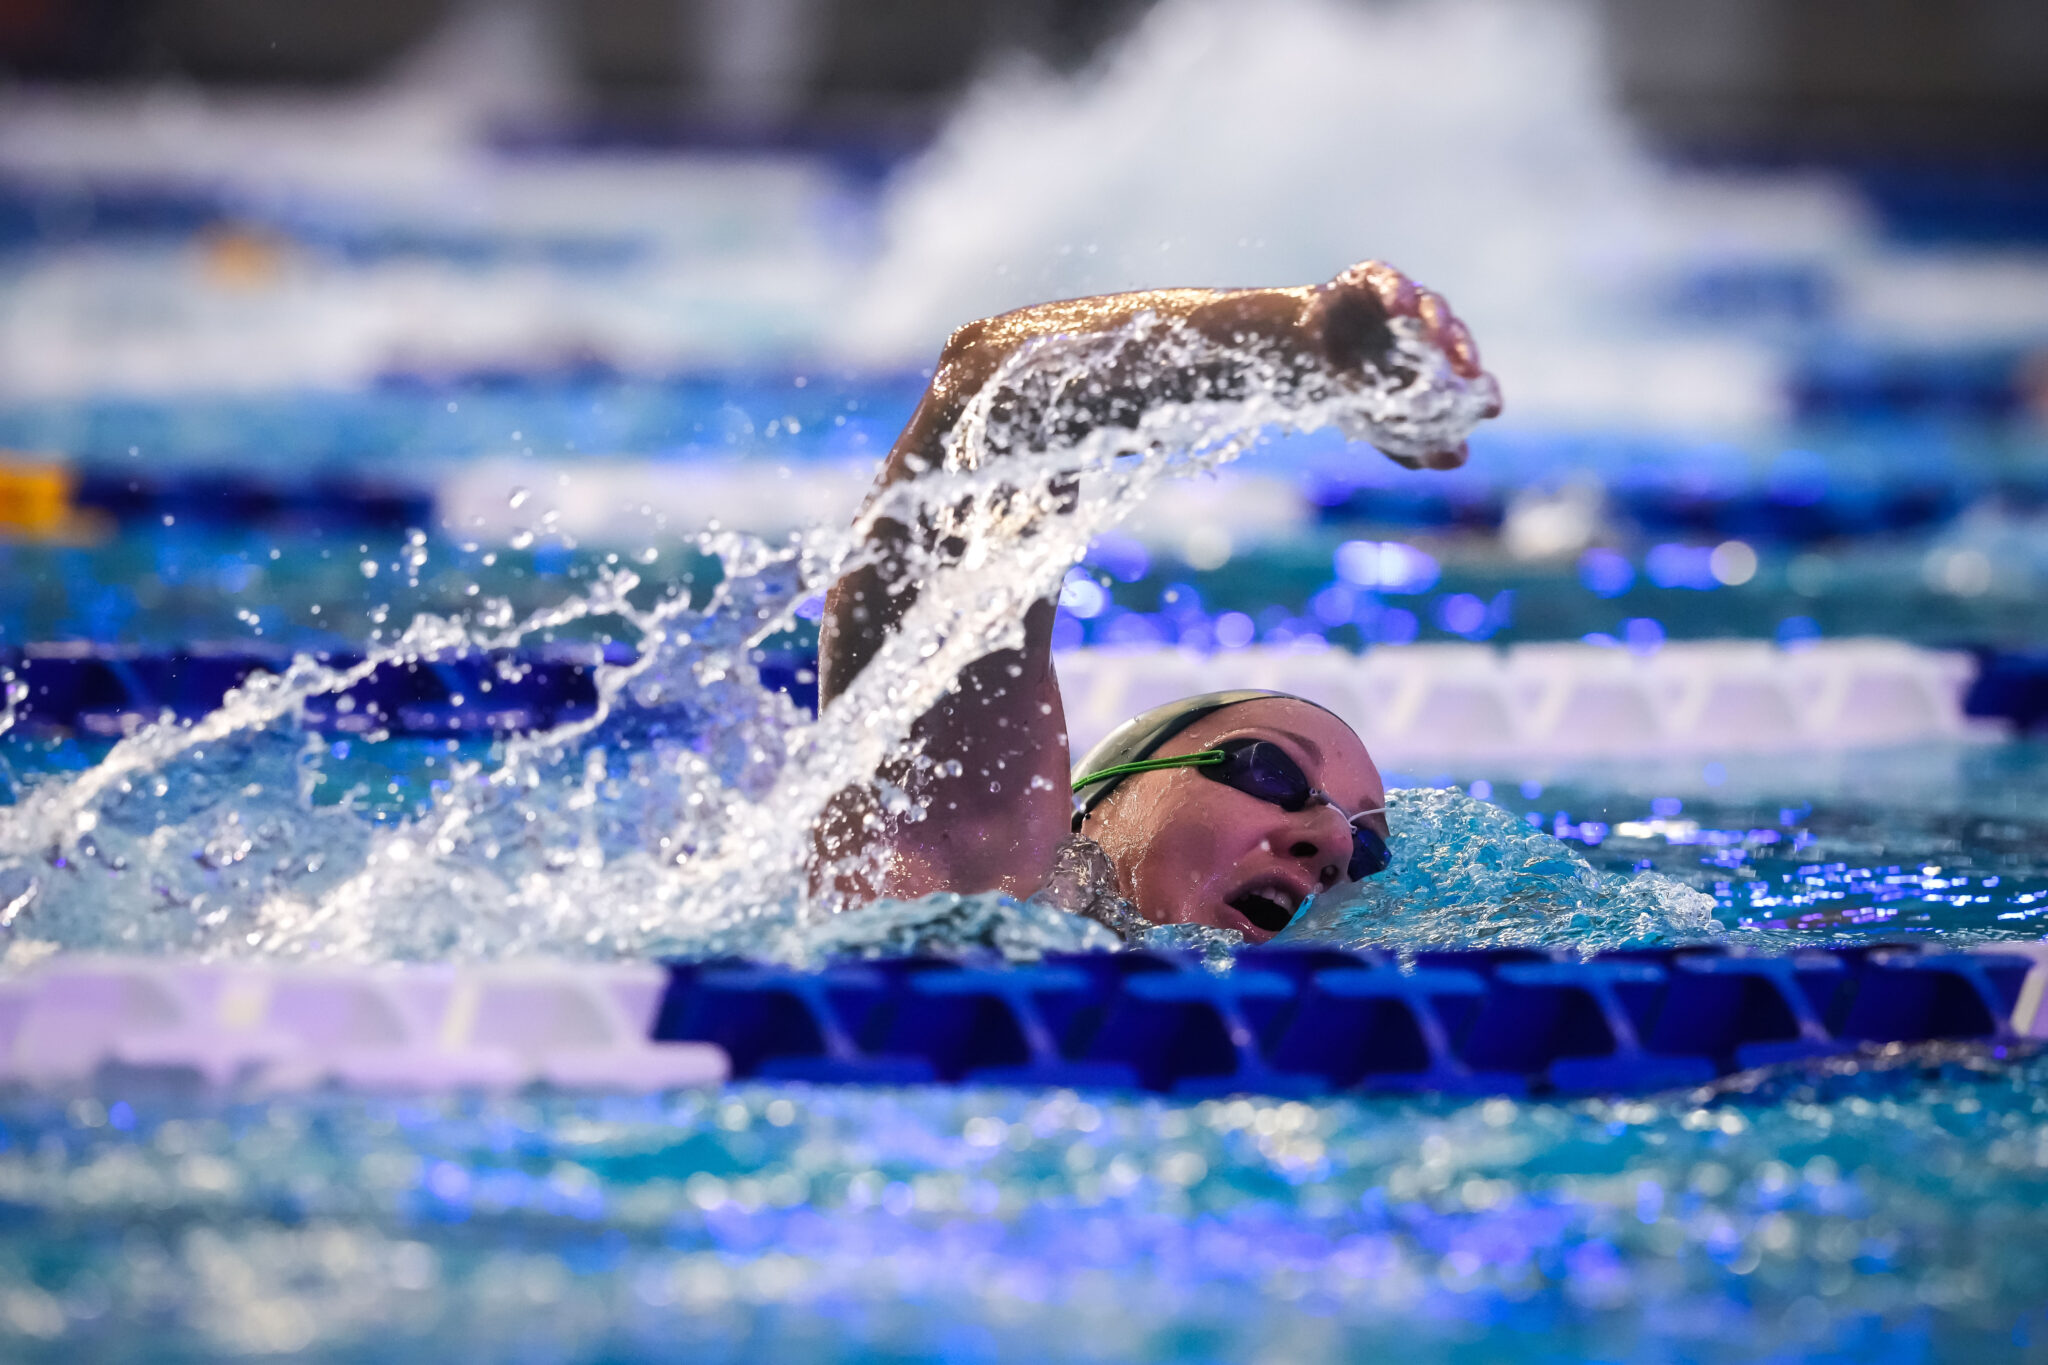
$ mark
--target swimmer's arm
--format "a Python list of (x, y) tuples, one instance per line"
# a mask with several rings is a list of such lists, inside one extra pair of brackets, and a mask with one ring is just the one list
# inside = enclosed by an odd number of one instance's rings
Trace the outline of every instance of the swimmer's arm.
[[(925, 402), (899, 440), (882, 481), (888, 484), (934, 464), (942, 457), (944, 440), (974, 397), (1020, 349), (1033, 342), (1109, 336), (1141, 316), (1173, 324), (1215, 346), (1208, 358), (1156, 364), (1137, 343), (1101, 369), (1087, 391), (1063, 391), (1060, 400), (1069, 438), (1092, 426), (1130, 425), (1151, 405), (1203, 396), (1232, 397), (1255, 363), (1263, 363), (1269, 383), (1357, 374), (1387, 365), (1395, 347), (1392, 323), (1412, 318), (1460, 377), (1473, 381), (1483, 374), (1470, 333), (1441, 297), (1417, 287), (1393, 267), (1367, 261), (1318, 286), (1229, 290), (1156, 290), (1042, 304), (966, 325), (949, 338)], [(1389, 456), (1412, 467), (1452, 468), (1466, 459), (1462, 445), (1450, 450)]]
[[(1036, 890), (1071, 825), (1070, 757), (1050, 642), (1054, 603), (1046, 599), (1028, 610), (1023, 647), (988, 656), (963, 671), (957, 691), (920, 720), (914, 731), (928, 756), (961, 764), (959, 777), (932, 781), (926, 818), (916, 823), (879, 820), (872, 793), (847, 792), (819, 835), (825, 863), (852, 847), (884, 843), (885, 866), (879, 879), (839, 883), (850, 899), (996, 889), (1022, 896)], [(1320, 286), (1281, 289), (1149, 291), (1039, 305), (967, 325), (950, 337), (923, 400), (890, 453), (876, 491), (941, 465), (947, 438), (976, 394), (1021, 347), (1042, 338), (1107, 336), (1142, 315), (1175, 322), (1216, 343), (1225, 367), (1253, 355), (1300, 373), (1353, 371), (1380, 363), (1392, 346), (1390, 319), (1413, 316), (1467, 379), (1481, 373), (1469, 334), (1439, 297), (1417, 289), (1393, 268), (1367, 262)], [(842, 578), (828, 594), (820, 641), (821, 704), (828, 706), (870, 661), (917, 596), (909, 527), (883, 517), (870, 534), (870, 562)], [(1159, 375), (1110, 372), (1093, 392), (1093, 407), (1072, 415), (1079, 425), (1130, 424), (1146, 405), (1184, 396), (1158, 384)], [(1413, 458), (1396, 456), (1402, 463), (1447, 468), (1464, 462), (1463, 447)], [(1230, 372), (1193, 372), (1192, 381), (1229, 385)]]
[[(1230, 290), (1186, 289), (1143, 291), (1037, 305), (965, 325), (949, 337), (926, 393), (890, 452), (877, 483), (877, 492), (943, 463), (945, 442), (978, 392), (1022, 346), (1042, 339), (1107, 335), (1142, 315), (1180, 322), (1234, 356), (1265, 354), (1302, 370), (1355, 371), (1380, 363), (1392, 345), (1389, 322), (1400, 317), (1417, 318), (1460, 375), (1471, 380), (1482, 373), (1470, 333), (1440, 296), (1418, 288), (1396, 269), (1368, 261), (1319, 286)], [(820, 701), (829, 703), (866, 665), (917, 595), (906, 552), (910, 533), (899, 521), (878, 519), (870, 540), (873, 563), (844, 577), (829, 594), (821, 642)], [(1156, 382), (1159, 376), (1109, 373), (1092, 395), (1063, 395), (1063, 404), (1094, 403), (1075, 415), (1080, 422), (1128, 423), (1144, 406), (1176, 397)], [(1410, 467), (1452, 468), (1465, 462), (1463, 445), (1420, 456), (1389, 455)]]

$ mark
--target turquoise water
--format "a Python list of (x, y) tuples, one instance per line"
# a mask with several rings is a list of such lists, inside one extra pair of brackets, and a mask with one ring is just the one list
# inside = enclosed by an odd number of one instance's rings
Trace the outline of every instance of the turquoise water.
[[(2024, 1360), (2048, 1358), (2048, 1080), (2035, 1053), (1948, 1045), (1756, 1073), (1711, 1091), (1566, 1102), (1453, 1098), (1179, 1102), (1132, 1095), (751, 1085), (663, 1096), (200, 1095), (108, 1071), (85, 1093), (0, 1093), (0, 1354), (9, 1359), (630, 1360), (1308, 1360)], [(10, 801), (0, 904), (35, 893), (4, 927), (9, 952), (79, 949), (358, 958), (750, 952), (804, 958), (916, 946), (949, 951), (1078, 946), (1082, 922), (989, 899), (883, 909), (817, 924), (792, 901), (734, 904), (722, 881), (682, 884), (655, 854), (677, 830), (723, 831), (677, 809), (687, 792), (736, 822), (800, 757), (809, 730), (733, 665), (756, 630), (791, 626), (796, 569), (748, 546), (694, 544), (626, 592), (601, 546), (488, 555), (438, 541), (295, 538), (270, 529), (127, 533), (96, 549), (12, 548), (10, 624), (145, 645), (241, 626), (252, 641), (351, 641), (492, 596), (515, 618), (608, 597), (604, 610), (527, 631), (642, 642), (650, 662), (595, 728), (524, 744), (308, 736), (286, 714), (256, 715), (190, 749), (156, 752), (74, 808), (66, 796), (110, 762), (106, 743), (18, 730), (0, 740)], [(1354, 898), (1314, 905), (1290, 935), (1407, 946), (1523, 942), (1593, 947), (1727, 937), (1759, 943), (2039, 938), (2048, 895), (2048, 749), (2016, 740), (1804, 758), (1531, 766), (1392, 774), (1395, 869)], [(1516, 596), (1508, 639), (1615, 630), (1651, 618), (1670, 634), (1754, 631), (1812, 609), (1786, 551), (1740, 588), (1657, 587), (1642, 553), (1623, 592), (1571, 560), (1540, 570), (1437, 544), (1438, 580), (1408, 607), (1425, 636), (1450, 598)], [(1208, 620), (1239, 609), (1271, 637), (1317, 615), (1350, 529), (1332, 527), (1304, 546), (1254, 548), (1198, 583), (1163, 563), (1112, 579), (1111, 598), (1188, 583)], [(1927, 582), (1923, 543), (1809, 549), (1847, 567), (1803, 576), (1871, 612), (1917, 613), (1900, 585)], [(2006, 602), (2022, 639), (2038, 606), (1998, 590), (1975, 594), (1935, 630)]]
[(669, 1097), (404, 1100), (332, 1096), (248, 1104), (198, 1104), (114, 1089), (71, 1100), (13, 1095), (0, 1104), (0, 1332), (10, 1359), (271, 1357), (341, 1360), (1304, 1360), (1388, 1353), (1399, 1360), (2035, 1360), (2048, 1351), (2048, 1109), (2042, 1060), (1935, 1048), (1750, 1080), (1718, 1092), (1620, 1101), (1224, 1100), (1191, 1105), (1107, 1095), (749, 1086)]
[[(7, 1358), (423, 1360), (1304, 1360), (1388, 1353), (1401, 1360), (2036, 1360), (2048, 1355), (2048, 1058), (1966, 1045), (1934, 1045), (1747, 1075), (1710, 1091), (1570, 1102), (1454, 1098), (1180, 1101), (1102, 1093), (749, 1085), (661, 1096), (205, 1096), (110, 1072), (87, 1092), (0, 1095), (0, 1336)], [(2048, 750), (2015, 744), (1935, 747), (1814, 762), (1589, 766), (1532, 777), (1422, 774), (1394, 806), (1396, 869), (1352, 907), (1346, 941), (1624, 943), (1728, 934), (1764, 942), (2037, 937), (2048, 880), (2041, 825)], [(974, 914), (905, 910), (833, 926), (846, 952), (911, 942), (959, 946), (1029, 939), (1033, 920), (994, 904)], [(398, 819), (422, 803), (437, 745), (394, 741), (351, 756), (351, 771), (423, 778), (357, 819)]]
[[(1102, 601), (1070, 627), (1073, 642), (1183, 641), (1213, 647), (1217, 616), (1240, 612), (1260, 640), (1318, 634), (1346, 647), (1417, 640), (1643, 639), (1651, 621), (1659, 638), (1885, 635), (1930, 644), (2029, 646), (2048, 635), (2048, 563), (2039, 529), (2048, 447), (2037, 427), (1933, 419), (1818, 422), (1746, 441), (1481, 429), (1470, 466), (1452, 474), (1413, 475), (1324, 433), (1271, 439), (1245, 469), (1297, 485), (1301, 524), (1283, 531), (1237, 528), (1235, 553), (1222, 563), (1189, 564), (1176, 547), (1110, 537), (1087, 561)], [(401, 376), (365, 391), (0, 402), (0, 451), (60, 453), (107, 488), (133, 480), (164, 491), (191, 474), (299, 495), (323, 478), (415, 494), (421, 527), (293, 514), (254, 526), (220, 516), (218, 485), (53, 543), (0, 540), (0, 646), (68, 638), (163, 647), (199, 640), (254, 640), (308, 649), (360, 642), (384, 622), (469, 608), (478, 596), (505, 598), (519, 613), (561, 600), (613, 556), (662, 555), (651, 580), (681, 582), (708, 567), (690, 544), (694, 526), (649, 524), (607, 536), (547, 537), (519, 550), (441, 523), (433, 497), (477, 459), (504, 459), (542, 488), (580, 468), (637, 460), (654, 474), (698, 461), (747, 463), (772, 489), (777, 470), (857, 475), (885, 452), (923, 385), (915, 375), (716, 371), (655, 380), (604, 375), (488, 374), (457, 382)], [(1612, 504), (1591, 544), (1611, 553), (1588, 560), (1576, 548), (1532, 561), (1507, 555), (1493, 529), (1518, 494), (1574, 484), (1605, 488)], [(1338, 571), (1337, 550), (1360, 536), (1419, 547), (1430, 568), (1410, 584), (1359, 587)], [(1723, 586), (1685, 555), (1746, 535), (1758, 554), (1753, 578)], [(1663, 524), (1733, 500), (1759, 525)], [(1922, 500), (1925, 514), (1892, 528), (1880, 513), (1888, 496)], [(425, 563), (410, 571), (409, 529), (424, 532)]]
[[(1647, 570), (1660, 541), (1588, 561), (1580, 554), (1527, 564), (1505, 555), (1491, 537), (1364, 522), (1312, 526), (1288, 537), (1250, 541), (1221, 566), (1192, 567), (1170, 549), (1149, 549), (1121, 536), (1093, 554), (1085, 569), (1103, 590), (1088, 619), (1068, 621), (1063, 643), (1182, 643), (1213, 649), (1219, 616), (1242, 613), (1246, 640), (1285, 641), (1316, 634), (1346, 649), (1381, 643), (1481, 640), (1502, 644), (1599, 636), (1623, 642), (1729, 637), (1793, 640), (1878, 634), (1944, 649), (1965, 644), (2025, 648), (2048, 634), (2048, 559), (2040, 559), (2032, 523), (2022, 520), (1978, 541), (1925, 534), (1811, 547), (1762, 545), (1755, 577), (1739, 586), (1660, 585)], [(431, 533), (420, 569), (408, 573), (406, 534), (390, 529), (139, 526), (97, 544), (0, 543), (0, 646), (79, 639), (165, 650), (195, 640), (302, 649), (346, 648), (419, 611), (461, 613), (482, 597), (501, 598), (522, 614), (558, 603), (593, 580), (608, 562), (656, 552), (656, 583), (716, 582), (719, 570), (685, 538), (661, 533), (636, 542), (512, 549)], [(1365, 590), (1339, 577), (1338, 553), (1360, 538), (1411, 546), (1433, 565), (1426, 586)], [(1968, 596), (1944, 589), (1938, 576), (1951, 557), (1974, 549), (1999, 566), (1999, 576)], [(374, 582), (363, 577), (365, 561), (378, 565)]]
[[(2048, 748), (2036, 740), (1768, 758), (1562, 764), (1549, 772), (1393, 774), (1389, 781), (1462, 785), (1483, 794), (1515, 831), (1490, 847), (1518, 841), (1533, 854), (1563, 844), (1606, 878), (1650, 870), (1714, 899), (1714, 919), (1727, 930), (1758, 933), (1773, 941), (1830, 943), (1937, 935), (1952, 941), (2042, 938), (2048, 914)], [(1425, 904), (1466, 879), (1457, 868), (1467, 846), (1455, 828), (1423, 842), (1437, 889), (1410, 895)], [(1399, 879), (1369, 888), (1368, 896), (1402, 893)]]

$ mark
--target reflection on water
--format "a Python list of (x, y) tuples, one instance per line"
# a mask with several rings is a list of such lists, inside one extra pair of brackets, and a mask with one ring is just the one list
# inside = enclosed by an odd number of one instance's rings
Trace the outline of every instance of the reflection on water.
[(757, 1087), (657, 1098), (402, 1101), (336, 1097), (263, 1105), (209, 1105), (115, 1094), (0, 1103), (0, 1193), (11, 1212), (0, 1250), (0, 1341), (14, 1361), (303, 1352), (314, 1359), (1115, 1359), (1352, 1359), (1374, 1349), (1411, 1361), (1523, 1359), (1746, 1360), (1773, 1353), (1850, 1360), (2033, 1358), (2048, 1280), (2048, 1130), (2040, 1108), (2043, 1065), (1952, 1050), (1788, 1072), (1721, 1093), (1619, 1101), (1225, 1100), (1196, 1103), (1065, 1093)]

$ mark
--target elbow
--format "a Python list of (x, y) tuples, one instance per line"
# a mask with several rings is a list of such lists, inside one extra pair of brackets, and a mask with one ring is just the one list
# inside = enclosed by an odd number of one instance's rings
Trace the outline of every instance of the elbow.
[(972, 370), (975, 359), (983, 349), (987, 328), (984, 320), (967, 323), (955, 329), (949, 336), (940, 352), (934, 372), (934, 388), (956, 388), (962, 377)]
[(947, 339), (941, 351), (941, 362), (956, 358), (977, 345), (983, 338), (987, 329), (987, 319), (979, 319), (962, 325), (954, 329)]

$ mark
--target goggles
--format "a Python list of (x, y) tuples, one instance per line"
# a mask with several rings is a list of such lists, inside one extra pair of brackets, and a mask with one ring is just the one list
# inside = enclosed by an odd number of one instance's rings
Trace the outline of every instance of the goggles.
[(1284, 748), (1270, 741), (1247, 737), (1226, 741), (1214, 747), (1179, 756), (1144, 760), (1108, 767), (1076, 781), (1077, 788), (1142, 772), (1191, 767), (1203, 776), (1293, 814), (1313, 804), (1327, 805), (1344, 815), (1352, 831), (1352, 850), (1346, 877), (1356, 882), (1386, 869), (1391, 863), (1391, 852), (1378, 832), (1357, 822), (1378, 811), (1347, 812), (1320, 789), (1314, 788), (1300, 766)]

